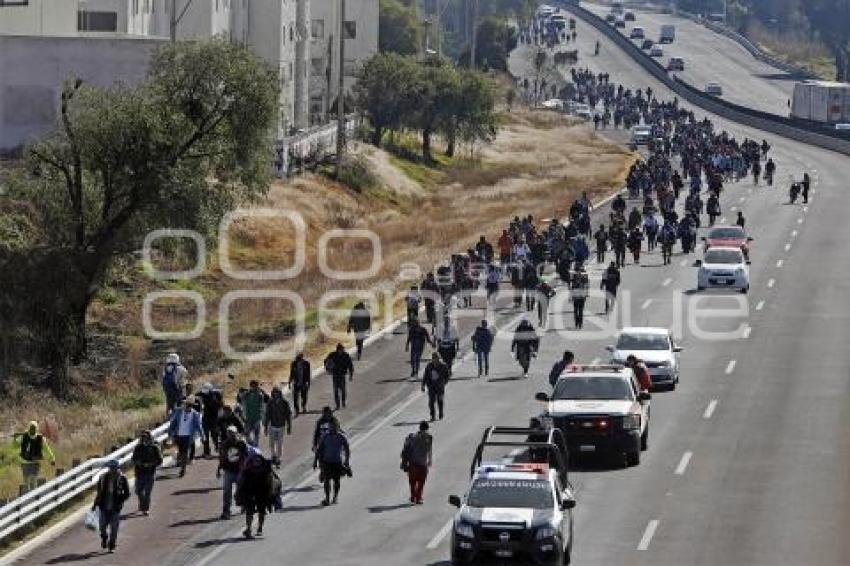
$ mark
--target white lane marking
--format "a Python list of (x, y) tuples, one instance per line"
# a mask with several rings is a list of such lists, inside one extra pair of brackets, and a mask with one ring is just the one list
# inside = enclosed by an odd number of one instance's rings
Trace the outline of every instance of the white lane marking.
[(790, 251), (791, 247), (792, 247), (790, 243), (786, 243), (788, 244), (785, 244), (784, 248), (786, 252)]
[(809, 208), (808, 206), (804, 206), (803, 208), (803, 212), (806, 213), (807, 213)]
[(739, 202), (744, 202), (746, 199), (746, 197), (743, 197), (743, 196), (739, 198)]
[(760, 300), (757, 304), (755, 308), (756, 311), (760, 311), (764, 308), (765, 302), (764, 300)]
[(775, 280), (776, 279), (772, 278), (768, 281), (767, 286), (769, 288), (773, 288), (775, 284)]
[(681, 459), (678, 465), (675, 470), (675, 474), (680, 476), (684, 474), (691, 459), (694, 453), (688, 451), (683, 454)]
[(669, 277), (663, 281), (662, 286), (665, 287), (669, 286), (672, 283), (673, 279)]
[(426, 549), (431, 550), (438, 548), (444, 538), (448, 535), (450, 531), (453, 526), (453, 519), (449, 519), (441, 528), (431, 540), (426, 544)]
[(805, 220), (801, 217), (797, 219), (797, 223), (799, 224), (802, 224), (804, 221)]
[(733, 212), (737, 211), (737, 206), (733, 206), (729, 209)]
[(748, 325), (744, 328), (742, 337), (747, 340), (750, 336), (752, 331), (752, 327)]
[(727, 365), (725, 372), (728, 376), (730, 374), (734, 371), (736, 364), (736, 360), (730, 360)]
[(798, 232), (795, 228), (795, 230), (792, 230), (791, 235), (792, 238), (796, 238), (798, 234)]
[(654, 519), (649, 521), (641, 539), (638, 545), (637, 550), (644, 551), (648, 549), (650, 545), (652, 539), (659, 525), (659, 520)]
[(726, 224), (727, 220), (727, 218), (726, 217), (722, 217), (720, 221), (721, 226), (722, 225)]
[(777, 261), (776, 266), (778, 268), (782, 268), (783, 264), (784, 264), (784, 260), (781, 259)]
[(641, 308), (642, 310), (646, 310), (651, 304), (652, 303), (652, 299), (648, 299), (642, 304)]
[(710, 419), (713, 415), (718, 404), (718, 400), (711, 400), (703, 414), (703, 419)]
[(597, 357), (592, 360), (591, 361), (590, 365), (598, 365), (601, 363), (601, 359), (598, 357)]
[(680, 266), (684, 267), (685, 266), (687, 265), (688, 261), (687, 259), (684, 259), (680, 261)]

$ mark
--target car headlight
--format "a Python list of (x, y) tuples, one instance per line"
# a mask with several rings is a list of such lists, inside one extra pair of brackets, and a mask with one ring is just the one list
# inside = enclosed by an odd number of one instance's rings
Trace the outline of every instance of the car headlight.
[(553, 538), (557, 535), (557, 531), (555, 527), (551, 525), (547, 525), (542, 527), (538, 529), (535, 536), (535, 540), (543, 540)]
[(458, 521), (455, 526), (455, 533), (459, 536), (472, 539), (475, 535), (471, 524), (463, 521)]
[(623, 421), (623, 428), (626, 430), (640, 430), (640, 414), (629, 414), (624, 416)]

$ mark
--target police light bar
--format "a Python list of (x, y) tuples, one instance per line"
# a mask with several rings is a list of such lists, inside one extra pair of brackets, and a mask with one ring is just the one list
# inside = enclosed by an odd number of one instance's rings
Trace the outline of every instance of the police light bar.
[(617, 372), (621, 371), (624, 367), (623, 365), (615, 364), (599, 364), (595, 365), (585, 364), (572, 364), (566, 368), (566, 373), (600, 372), (611, 371)]

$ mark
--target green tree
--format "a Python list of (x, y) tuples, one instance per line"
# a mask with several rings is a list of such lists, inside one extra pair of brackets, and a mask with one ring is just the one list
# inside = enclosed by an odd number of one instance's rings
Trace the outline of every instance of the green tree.
[(380, 0), (379, 11), (379, 50), (383, 53), (395, 53), (405, 55), (417, 55), (421, 40), (421, 31), (418, 12), (415, 4), (407, 5), (398, 0)]
[(67, 393), (66, 358), (79, 362), (86, 354), (85, 325), (89, 305), (103, 283), (105, 274), (118, 256), (137, 249), (150, 228), (187, 227), (210, 234), (223, 213), (239, 203), (262, 195), (269, 187), (272, 151), (271, 134), (277, 111), (277, 79), (270, 67), (256, 59), (246, 48), (222, 40), (181, 43), (162, 46), (153, 57), (147, 83), (137, 88), (120, 87), (105, 89), (84, 85), (80, 80), (68, 82), (62, 94), (59, 131), (28, 148), (29, 173), (11, 182), (10, 198), (31, 204), (34, 217), (45, 235), (36, 260), (26, 263), (9, 256), (4, 260), (18, 266), (25, 281), (43, 281), (52, 264), (54, 278), (63, 282), (64, 298), (49, 304), (51, 316), (42, 316), (43, 325), (54, 329), (48, 360), (53, 368), (52, 388), (59, 396)]
[[(488, 68), (507, 72), (507, 59), (509, 54), (517, 45), (517, 38), (515, 30), (507, 22), (503, 17), (493, 16), (484, 17), (478, 27), (476, 54), (476, 65), (482, 68)], [(468, 48), (461, 58), (462, 62), (468, 66), (470, 56)]]
[(446, 155), (450, 157), (454, 155), (456, 150), (456, 144), (458, 140), (471, 144), (481, 141), (491, 141), (497, 132), (497, 123), (495, 111), (496, 97), (496, 84), (488, 77), (482, 73), (474, 71), (465, 71), (460, 73), (455, 92), (451, 98), (449, 105), (450, 111), (444, 117), (441, 129), (447, 140), (447, 146)]
[(416, 107), (416, 87), (420, 70), (414, 58), (391, 53), (386, 54), (380, 53), (366, 61), (359, 71), (358, 80), (354, 88), (355, 105), (362, 114), (367, 117), (372, 128), (371, 142), (379, 147), (387, 130), (400, 129)]
[(422, 155), (425, 161), (433, 162), (432, 147), (432, 135), (438, 131), (445, 128), (445, 124), (451, 120), (455, 110), (460, 90), (460, 75), (454, 66), (443, 61), (434, 60), (422, 66), (416, 80), (414, 106), (409, 107), (410, 125), (421, 133), (422, 139)]

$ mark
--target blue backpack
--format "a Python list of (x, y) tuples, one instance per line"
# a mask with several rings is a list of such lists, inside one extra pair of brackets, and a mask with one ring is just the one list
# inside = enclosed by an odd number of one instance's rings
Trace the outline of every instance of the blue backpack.
[(176, 364), (168, 364), (163, 374), (162, 381), (164, 391), (180, 393), (180, 389), (177, 382), (177, 375), (178, 373)]

